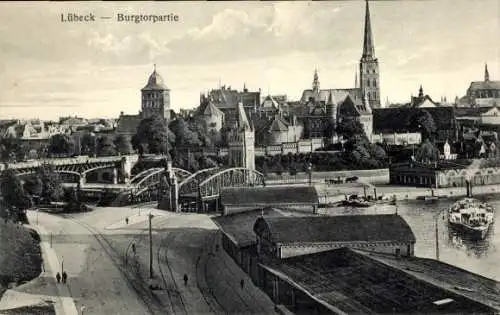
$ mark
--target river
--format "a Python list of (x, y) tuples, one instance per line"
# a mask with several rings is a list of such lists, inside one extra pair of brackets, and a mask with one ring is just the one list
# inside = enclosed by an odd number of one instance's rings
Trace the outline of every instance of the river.
[(365, 214), (387, 214), (396, 212), (403, 217), (412, 229), (416, 237), (415, 256), (436, 259), (436, 242), (435, 219), (438, 213), (439, 257), (441, 261), (495, 280), (500, 282), (500, 195), (484, 195), (476, 198), (486, 201), (496, 209), (495, 216), (495, 223), (491, 226), (485, 241), (473, 241), (465, 239), (448, 227), (446, 211), (456, 199), (442, 199), (435, 202), (410, 200), (406, 201), (398, 201), (397, 206), (385, 205), (379, 205), (366, 208), (355, 208), (341, 207), (326, 209), (320, 212), (332, 215)]

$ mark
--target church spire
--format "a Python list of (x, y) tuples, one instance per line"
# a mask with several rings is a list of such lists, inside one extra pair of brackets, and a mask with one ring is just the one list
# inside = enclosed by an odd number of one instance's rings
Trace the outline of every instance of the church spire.
[(318, 72), (316, 67), (314, 73), (314, 74), (312, 87), (314, 91), (319, 93), (320, 86)]
[(485, 82), (489, 81), (489, 74), (488, 70), (487, 63), (485, 63), (485, 67), (484, 80)]
[(368, 0), (366, 0), (365, 22), (364, 36), (363, 51), (363, 57), (369, 57), (374, 58), (375, 56), (373, 39), (371, 25), (369, 6)]
[(419, 98), (423, 98), (424, 96), (423, 92), (423, 88), (421, 84), (419, 90), (419, 95), (418, 96)]

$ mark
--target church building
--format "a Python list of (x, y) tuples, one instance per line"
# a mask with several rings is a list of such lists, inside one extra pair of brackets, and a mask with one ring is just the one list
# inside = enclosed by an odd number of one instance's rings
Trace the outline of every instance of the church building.
[(342, 102), (348, 93), (353, 100), (359, 100), (363, 101), (365, 93), (368, 98), (370, 107), (373, 108), (381, 108), (380, 95), (379, 67), (378, 60), (375, 55), (375, 49), (371, 25), (369, 4), (366, 0), (364, 35), (362, 56), (359, 65), (359, 87), (357, 80), (358, 77), (356, 73), (355, 87), (344, 89), (320, 89), (320, 84), (317, 70), (315, 70), (312, 87), (312, 89), (304, 90), (301, 99), (301, 104), (305, 104), (311, 101), (326, 103), (331, 93), (338, 102)]

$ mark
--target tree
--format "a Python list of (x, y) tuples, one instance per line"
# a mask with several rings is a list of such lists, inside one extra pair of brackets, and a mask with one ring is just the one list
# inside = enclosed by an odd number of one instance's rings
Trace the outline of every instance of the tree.
[(201, 155), (198, 161), (199, 162), (199, 166), (203, 169), (208, 168), (218, 167), (218, 163), (209, 157), (205, 155)]
[(182, 119), (178, 119), (171, 123), (172, 132), (175, 134), (175, 142), (177, 146), (185, 146), (190, 147), (201, 146), (202, 142), (200, 140), (200, 136), (197, 131), (195, 131), (191, 128), (196, 128), (189, 125), (189, 123)]
[(49, 202), (52, 201), (56, 201), (60, 200), (63, 195), (62, 181), (61, 180), (59, 174), (55, 172), (53, 166), (49, 164), (43, 164), (39, 169), (37, 175), (43, 183), (42, 187), (41, 198)]
[(98, 138), (97, 145), (97, 155), (100, 156), (111, 156), (116, 155), (115, 143), (111, 137), (107, 135), (102, 135), (102, 136)]
[(439, 158), (439, 151), (437, 147), (428, 139), (426, 139), (421, 145), (415, 154), (415, 159), (420, 162), (427, 163), (433, 162), (438, 160)]
[(50, 154), (65, 154), (63, 155), (71, 154), (73, 151), (73, 142), (72, 142), (70, 137), (66, 134), (56, 134), (49, 138), (49, 145), (48, 150)]
[(3, 161), (10, 161), (12, 162), (24, 159), (26, 155), (27, 151), (26, 147), (22, 145), (20, 138), (10, 137), (5, 137), (0, 139), (0, 156)]
[(38, 197), (42, 195), (43, 187), (43, 183), (39, 176), (35, 176), (34, 178), (31, 178), (27, 180), (24, 184), (24, 188), (27, 193), (34, 197)]
[(86, 133), (82, 136), (80, 141), (81, 149), (82, 154), (89, 155), (93, 156), (92, 155), (96, 154), (97, 139), (95, 135), (93, 133), (87, 132), (89, 133)]
[(411, 129), (418, 130), (422, 135), (422, 140), (429, 139), (433, 140), (433, 139), (437, 129), (436, 124), (432, 116), (428, 111), (423, 109), (419, 109), (416, 114), (413, 115), (410, 119), (410, 125)]
[(117, 152), (124, 155), (131, 154), (133, 151), (131, 143), (131, 139), (127, 136), (122, 134), (118, 134), (114, 140), (115, 146)]
[(172, 147), (173, 142), (175, 141), (168, 128), (166, 120), (163, 118), (158, 116), (155, 116), (141, 120), (136, 133), (132, 139), (132, 147), (142, 153), (153, 153), (151, 154), (167, 153)]
[(339, 120), (339, 121), (336, 129), (337, 133), (342, 135), (348, 139), (352, 138), (356, 135), (363, 135), (366, 137), (363, 126), (358, 120), (349, 117)]
[(31, 201), (28, 195), (25, 191), (21, 182), (17, 175), (13, 170), (8, 169), (2, 172), (0, 183), (1, 181), (1, 193), (6, 204), (14, 211), (12, 215), (18, 218), (22, 211), (30, 207), (31, 205)]

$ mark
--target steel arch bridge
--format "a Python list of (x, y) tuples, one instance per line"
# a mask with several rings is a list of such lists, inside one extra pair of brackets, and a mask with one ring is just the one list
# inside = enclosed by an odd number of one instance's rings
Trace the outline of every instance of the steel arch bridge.
[[(161, 183), (167, 174), (166, 168), (162, 167), (160, 168), (152, 168), (144, 170), (133, 177), (130, 181), (130, 191), (122, 193), (128, 195), (131, 203), (139, 203), (145, 201), (158, 200), (159, 194), (160, 191), (164, 191), (165, 187), (163, 187), (164, 183)], [(172, 167), (173, 172), (174, 171), (177, 181), (183, 182), (192, 175), (192, 173), (184, 169)]]
[[(222, 189), (230, 187), (244, 187), (265, 186), (265, 179), (263, 174), (257, 171), (241, 167), (231, 168), (217, 168), (202, 169), (183, 178), (189, 172), (179, 169), (174, 169), (176, 176), (180, 177), (177, 181), (177, 199), (182, 211), (199, 211), (205, 209), (205, 204), (218, 200)], [(132, 199), (132, 203), (155, 200), (159, 201), (167, 194), (166, 183), (166, 170), (163, 168), (156, 168), (144, 171), (136, 175), (131, 181), (132, 189), (129, 193)]]
[(233, 187), (244, 187), (265, 186), (265, 179), (263, 174), (257, 171), (251, 169), (239, 167), (233, 168), (216, 168), (203, 170), (195, 173), (193, 177), (186, 180), (179, 189), (178, 194), (178, 200), (181, 211), (186, 211), (207, 212), (210, 204), (218, 210), (218, 205), (220, 193), (224, 188)]
[(251, 169), (240, 167), (234, 167), (236, 168), (223, 169), (200, 182), (198, 194), (202, 201), (211, 199), (218, 198), (222, 189), (232, 187), (246, 187), (265, 186), (265, 176), (260, 172)]

